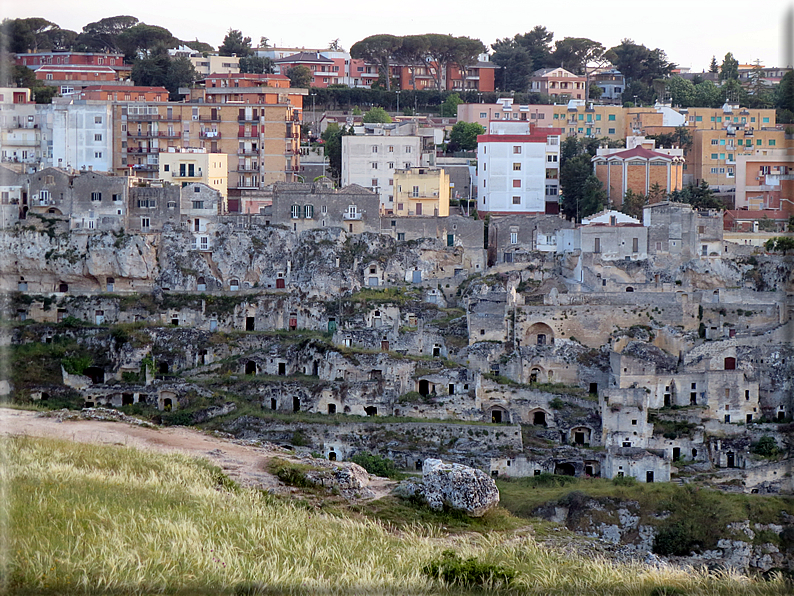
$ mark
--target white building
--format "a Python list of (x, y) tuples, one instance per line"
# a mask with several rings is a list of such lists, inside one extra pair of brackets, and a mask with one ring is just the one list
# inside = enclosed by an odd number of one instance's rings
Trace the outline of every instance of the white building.
[(113, 161), (113, 129), (112, 108), (109, 102), (82, 100), (56, 100), (53, 104), (52, 141), (52, 158), (51, 162), (54, 167), (107, 172), (112, 171)]
[(523, 121), (510, 122), (502, 121), (491, 121), (489, 133), (478, 137), (478, 211), (496, 214), (559, 214), (559, 157), (561, 128), (540, 128), (529, 122)]
[(418, 136), (394, 136), (390, 134), (342, 136), (342, 161), (341, 186), (346, 187), (354, 183), (378, 193), (382, 212), (389, 212), (394, 210), (394, 173), (396, 169), (406, 169), (429, 164), (422, 161), (422, 139)]
[(34, 168), (40, 168), (48, 165), (48, 159), (51, 155), (51, 106), (32, 103), (11, 103), (3, 102), (0, 106), (0, 153), (3, 162), (22, 163)]

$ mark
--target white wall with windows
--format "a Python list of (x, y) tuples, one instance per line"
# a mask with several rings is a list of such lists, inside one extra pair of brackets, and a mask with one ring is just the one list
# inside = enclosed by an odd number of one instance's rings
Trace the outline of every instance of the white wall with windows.
[(53, 108), (52, 147), (52, 165), (56, 167), (100, 171), (112, 171), (113, 157), (112, 140), (113, 136), (111, 107), (109, 103), (91, 102), (83, 100), (66, 103), (55, 103)]

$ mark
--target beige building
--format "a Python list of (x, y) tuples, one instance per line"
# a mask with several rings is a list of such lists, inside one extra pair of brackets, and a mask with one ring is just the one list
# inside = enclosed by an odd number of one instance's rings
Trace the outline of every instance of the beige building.
[(235, 74), (240, 72), (239, 62), (240, 58), (235, 56), (226, 56), (210, 55), (206, 56), (199, 55), (195, 56), (190, 56), (189, 58), (200, 78), (215, 74)]
[(202, 183), (220, 192), (225, 202), (227, 197), (228, 173), (228, 158), (226, 154), (220, 153), (207, 153), (205, 149), (190, 149), (186, 150), (159, 153), (159, 176), (160, 180), (183, 186), (193, 183)]
[(394, 216), (438, 216), (445, 217), (449, 216), (450, 183), (448, 174), (441, 168), (428, 168), (415, 167), (411, 168), (396, 170), (394, 174)]

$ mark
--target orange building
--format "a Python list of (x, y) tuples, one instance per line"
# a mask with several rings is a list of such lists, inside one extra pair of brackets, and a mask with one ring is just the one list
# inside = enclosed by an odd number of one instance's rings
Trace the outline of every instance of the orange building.
[(614, 205), (621, 205), (626, 192), (630, 190), (638, 194), (647, 195), (652, 186), (658, 185), (666, 194), (683, 187), (683, 151), (679, 149), (653, 150), (640, 145), (630, 149), (618, 150), (601, 148), (593, 159), (596, 175), (606, 190), (609, 201)]
[(553, 98), (564, 99), (581, 99), (586, 100), (585, 94), (586, 82), (585, 77), (574, 74), (561, 67), (556, 68), (546, 68), (535, 71), (530, 79), (530, 91), (547, 95)]
[(737, 209), (760, 210), (778, 210), (788, 214), (794, 214), (794, 148), (774, 150), (757, 150), (751, 154), (739, 154), (736, 159), (736, 194), (735, 205)]
[(162, 87), (122, 86), (97, 85), (86, 87), (78, 93), (78, 99), (85, 100), (116, 101), (151, 102), (161, 102), (168, 101), (169, 96), (169, 92), (166, 88)]

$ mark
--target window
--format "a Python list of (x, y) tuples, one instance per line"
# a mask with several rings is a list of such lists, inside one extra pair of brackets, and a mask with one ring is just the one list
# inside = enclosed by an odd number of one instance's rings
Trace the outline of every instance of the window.
[(558, 187), (555, 185), (546, 185), (545, 190), (545, 195), (548, 196), (554, 196), (558, 195)]
[(632, 252), (637, 253), (639, 248), (639, 239), (637, 238), (633, 238), (632, 241)]
[(371, 186), (374, 187), (378, 187), (378, 179), (376, 178), (372, 179), (371, 180)]
[(94, 152), (94, 155), (95, 159), (101, 159), (102, 157), (102, 152)]
[(101, 124), (102, 122), (102, 116), (95, 116), (94, 120), (95, 122), (95, 124)]
[(520, 171), (521, 169), (521, 163), (513, 163), (513, 171)]
[(615, 121), (616, 119), (616, 118), (615, 114), (609, 114), (608, 117), (608, 121)]
[(141, 218), (141, 227), (142, 229), (146, 229), (150, 227), (150, 220), (148, 217), (145, 217)]
[(304, 217), (307, 219), (311, 219), (313, 218), (314, 210), (313, 205), (304, 205)]
[(548, 137), (547, 138), (547, 145), (554, 146), (558, 145), (558, 137), (554, 136), (550, 136)]
[(703, 118), (702, 116), (696, 116), (695, 118), (696, 122), (702, 122)]
[(596, 253), (601, 253), (601, 245), (600, 238), (595, 238), (594, 241), (594, 248), (593, 252)]
[(94, 136), (94, 140), (97, 141), (102, 141), (102, 134), (95, 134)]
[(715, 160), (719, 158), (718, 154), (716, 153), (712, 153), (710, 158)]
[(293, 219), (297, 219), (300, 217), (301, 209), (299, 205), (292, 205), (291, 208), (291, 218)]
[(521, 188), (521, 180), (519, 179), (514, 179), (512, 182), (512, 187), (515, 188)]
[(548, 154), (547, 157), (547, 163), (557, 163), (558, 161), (558, 156), (555, 154)]
[(517, 244), (518, 242), (518, 233), (516, 232), (511, 232), (510, 235), (510, 243), (513, 244)]
[(520, 154), (522, 153), (522, 149), (521, 146), (513, 146), (513, 154)]
[(100, 192), (92, 192), (91, 195), (91, 201), (94, 202), (99, 202), (102, 200), (102, 196)]
[(775, 146), (776, 144), (776, 140), (774, 139), (770, 139), (768, 142), (769, 146)]
[(410, 154), (412, 151), (412, 147), (410, 146), (405, 146), (404, 148), (404, 152), (408, 154)]
[(609, 128), (608, 130), (608, 134), (615, 134), (615, 128)]
[(387, 167), (390, 169), (394, 169), (394, 162), (388, 162)]
[(400, 241), (404, 241), (405, 239), (405, 233), (397, 233), (397, 240)]
[(711, 139), (711, 145), (717, 145), (719, 144), (719, 140), (717, 139)]
[(321, 211), (323, 215), (327, 214), (327, 205), (322, 205), (321, 210)]
[(393, 153), (394, 151), (394, 147), (389, 145), (388, 150), (389, 153)]
[(513, 196), (512, 199), (512, 204), (516, 205), (520, 205), (521, 201), (521, 197), (519, 196)]
[(411, 197), (418, 198), (419, 196), (419, 186), (414, 186), (413, 185)]
[(192, 202), (192, 208), (195, 209), (204, 209), (204, 202), (201, 200), (195, 200), (193, 201)]
[(371, 149), (372, 153), (378, 153), (378, 148), (375, 144), (375, 146), (372, 146)]
[(762, 123), (768, 123), (770, 122), (770, 118), (769, 117), (765, 117), (762, 119)]
[(398, 203), (397, 205), (397, 209), (398, 211), (402, 211), (404, 208), (404, 203)]
[(374, 169), (378, 169), (378, 163), (376, 162), (371, 162), (371, 168)]

